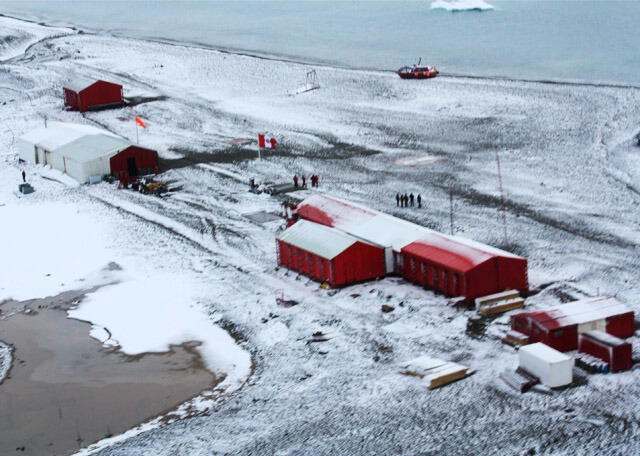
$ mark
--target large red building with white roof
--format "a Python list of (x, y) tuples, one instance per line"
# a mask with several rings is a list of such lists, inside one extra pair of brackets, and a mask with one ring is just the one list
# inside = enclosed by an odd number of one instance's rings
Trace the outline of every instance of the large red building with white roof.
[(297, 216), (301, 219), (334, 228), (384, 250), (386, 274), (398, 274), (413, 282), (448, 296), (460, 296), (469, 300), (490, 294), (512, 289), (522, 292), (528, 292), (527, 260), (502, 250), (456, 236), (448, 236), (404, 220), (349, 202), (321, 194), (316, 194), (301, 202), (297, 207)]

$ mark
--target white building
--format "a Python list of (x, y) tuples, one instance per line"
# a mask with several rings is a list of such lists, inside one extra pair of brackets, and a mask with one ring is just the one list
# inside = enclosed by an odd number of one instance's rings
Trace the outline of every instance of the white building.
[[(157, 152), (135, 146), (128, 141), (107, 131), (92, 126), (68, 123), (50, 122), (48, 127), (37, 129), (26, 134), (17, 139), (17, 147), (20, 158), (27, 163), (49, 165), (53, 168), (65, 173), (81, 183), (87, 183), (108, 174), (118, 174), (123, 171), (122, 163), (129, 159), (130, 165), (124, 169), (128, 177), (139, 175), (141, 168), (148, 169), (157, 167)], [(121, 153), (120, 160), (116, 159), (119, 165), (114, 169), (112, 158)]]

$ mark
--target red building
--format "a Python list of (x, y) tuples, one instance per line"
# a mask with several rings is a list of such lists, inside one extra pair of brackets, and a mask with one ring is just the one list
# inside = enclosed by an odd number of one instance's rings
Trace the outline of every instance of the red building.
[(326, 282), (332, 287), (338, 287), (373, 279), (384, 277), (385, 273), (384, 258), (384, 252), (382, 248), (375, 246), (335, 229), (302, 220), (288, 228), (277, 237), (278, 261), (280, 265), (299, 272), (321, 282)]
[(123, 89), (121, 85), (101, 80), (92, 80), (84, 78), (79, 78), (65, 85), (63, 89), (65, 101), (65, 107), (78, 110), (84, 112), (89, 110), (115, 106), (120, 106), (124, 104)]
[(446, 296), (463, 296), (469, 300), (507, 290), (517, 290), (523, 293), (528, 293), (527, 260), (504, 251), (464, 239), (432, 232), (401, 249), (402, 259), (399, 270), (402, 276), (412, 282), (442, 293)]
[(613, 335), (620, 338), (627, 338), (633, 335), (635, 331), (634, 312), (616, 299), (612, 297), (599, 297), (577, 301), (543, 310), (519, 313), (511, 317), (511, 327), (515, 330), (529, 336), (529, 343), (541, 342), (560, 351), (574, 350), (578, 348), (578, 334), (593, 330), (599, 330)]
[(296, 212), (299, 218), (336, 228), (348, 234), (384, 249), (386, 273), (400, 275), (413, 282), (449, 296), (464, 296), (467, 300), (511, 289), (528, 292), (527, 260), (502, 250), (456, 236), (448, 236), (404, 220), (345, 201), (322, 194), (316, 194), (301, 202), (297, 207)]
[(110, 158), (111, 174), (118, 176), (121, 181), (129, 181), (138, 176), (159, 173), (158, 158), (157, 151), (133, 145), (131, 145)]
[(586, 353), (602, 360), (609, 364), (609, 368), (610, 372), (616, 372), (628, 370), (632, 368), (632, 345), (619, 338), (600, 331), (589, 331), (579, 335), (578, 351), (581, 353)]

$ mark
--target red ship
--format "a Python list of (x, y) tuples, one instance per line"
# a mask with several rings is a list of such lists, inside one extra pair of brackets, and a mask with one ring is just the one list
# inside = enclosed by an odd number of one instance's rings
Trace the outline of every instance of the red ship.
[(412, 67), (406, 66), (399, 69), (396, 73), (403, 79), (427, 79), (435, 77), (440, 73), (434, 66), (430, 67), (424, 66), (420, 66), (420, 60), (418, 64)]

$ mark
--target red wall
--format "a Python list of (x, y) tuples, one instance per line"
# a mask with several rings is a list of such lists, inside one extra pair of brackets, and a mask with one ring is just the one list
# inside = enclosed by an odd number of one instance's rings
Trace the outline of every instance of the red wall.
[(132, 157), (136, 157), (136, 164), (140, 174), (149, 173), (159, 173), (158, 162), (158, 155), (156, 151), (136, 146), (131, 146), (115, 155), (110, 160), (111, 173), (121, 176), (123, 172), (125, 177), (130, 177), (128, 174), (128, 158)]
[[(530, 343), (541, 342), (559, 351), (568, 351), (578, 349), (578, 336), (577, 325), (571, 325), (550, 330), (531, 319), (524, 316), (515, 315), (511, 317), (511, 327), (515, 330), (530, 336)], [(620, 338), (627, 338), (632, 336), (635, 331), (634, 314), (633, 311), (627, 313), (606, 318), (607, 326), (606, 332)]]
[(442, 293), (446, 296), (463, 296), (470, 300), (490, 294), (512, 289), (524, 292), (528, 292), (527, 261), (523, 259), (514, 259), (498, 257), (486, 261), (465, 272), (452, 269), (446, 266), (432, 262), (407, 252), (403, 250), (403, 265), (400, 271), (403, 277), (412, 282), (421, 285), (426, 288)]
[(334, 271), (334, 279), (335, 283), (331, 286), (341, 286), (373, 279), (384, 277), (385, 273), (384, 249), (368, 244), (361, 242), (356, 242), (332, 260)]
[(528, 281), (528, 263), (526, 259), (522, 258), (496, 257), (498, 273), (498, 287), (502, 290), (514, 289), (527, 294), (529, 290)]
[(65, 102), (65, 106), (71, 108), (75, 109), (79, 109), (79, 107), (78, 94), (75, 92), (69, 89), (64, 89)]
[(620, 338), (625, 339), (634, 335), (635, 331), (634, 311), (629, 311), (628, 313), (617, 315), (607, 318), (606, 332)]
[(384, 249), (361, 242), (357, 242), (332, 260), (328, 260), (277, 239), (278, 260), (279, 264), (321, 282), (327, 282), (332, 287), (339, 287), (385, 276)]
[(94, 107), (99, 107), (105, 105), (124, 103), (122, 86), (118, 84), (100, 80), (77, 93), (65, 88), (65, 105), (77, 109), (82, 112), (86, 111)]
[(578, 351), (582, 353), (586, 353), (596, 357), (608, 363), (610, 368), (610, 372), (615, 372), (629, 370), (632, 366), (632, 347), (630, 343), (625, 343), (615, 346), (610, 346), (592, 338), (582, 333), (579, 338), (579, 342)]

